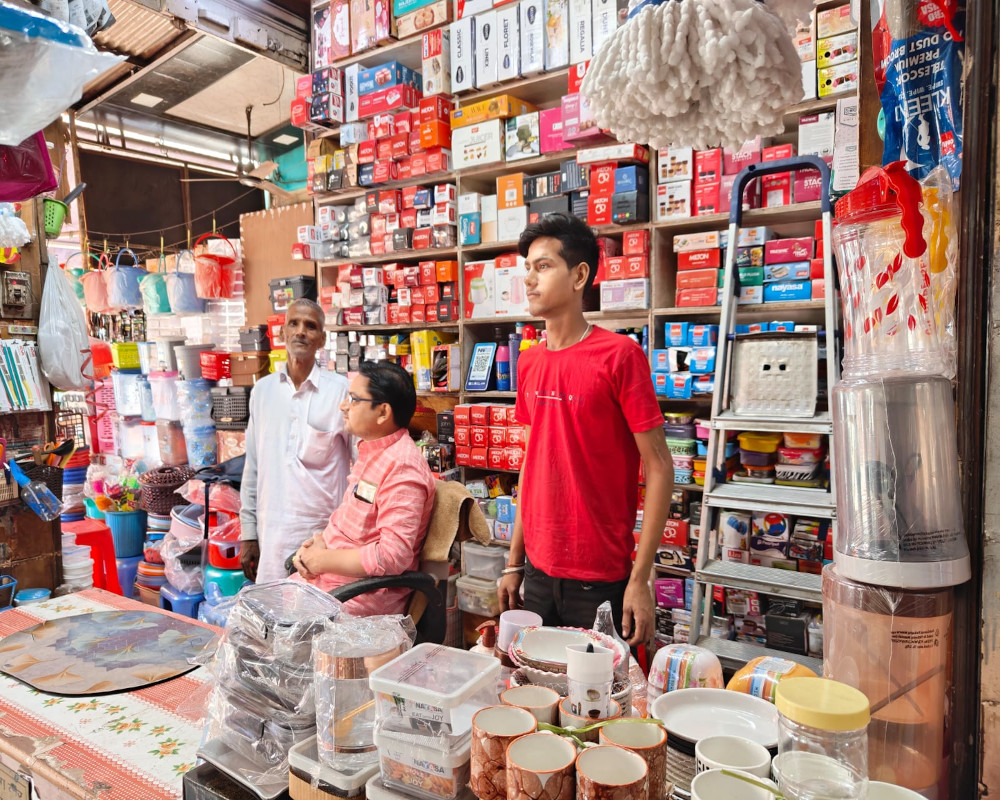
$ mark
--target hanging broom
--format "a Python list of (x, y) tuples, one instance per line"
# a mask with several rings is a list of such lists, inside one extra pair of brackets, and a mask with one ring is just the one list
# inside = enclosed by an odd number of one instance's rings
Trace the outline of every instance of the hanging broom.
[(807, 0), (783, 0), (778, 14), (756, 0), (631, 0), (628, 17), (596, 54), (580, 88), (599, 126), (610, 130), (619, 141), (647, 143), (655, 147), (678, 145), (706, 148), (724, 145), (736, 147), (758, 135), (767, 136), (781, 133), (785, 108), (803, 99), (801, 65), (788, 31), (811, 5)]

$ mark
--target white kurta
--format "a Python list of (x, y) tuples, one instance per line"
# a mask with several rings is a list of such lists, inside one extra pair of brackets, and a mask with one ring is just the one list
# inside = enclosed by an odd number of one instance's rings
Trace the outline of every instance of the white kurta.
[(242, 483), (241, 539), (259, 539), (260, 554), (257, 582), (263, 583), (288, 577), (283, 562), (308, 538), (324, 529), (344, 494), (350, 469), (351, 438), (345, 430), (341, 404), (347, 396), (349, 384), (346, 378), (316, 366), (296, 392), (281, 363), (277, 371), (257, 383), (251, 392), (249, 422), (246, 434), (246, 462)]

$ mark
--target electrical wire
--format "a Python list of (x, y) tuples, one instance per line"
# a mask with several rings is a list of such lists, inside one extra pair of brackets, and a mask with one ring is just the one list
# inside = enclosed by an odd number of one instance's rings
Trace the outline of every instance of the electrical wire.
[(283, 66), (279, 65), (279, 67), (281, 74), (281, 88), (277, 97), (272, 101), (262, 104), (262, 107), (267, 107), (274, 105), (280, 101), (283, 95), (286, 83), (286, 71)]

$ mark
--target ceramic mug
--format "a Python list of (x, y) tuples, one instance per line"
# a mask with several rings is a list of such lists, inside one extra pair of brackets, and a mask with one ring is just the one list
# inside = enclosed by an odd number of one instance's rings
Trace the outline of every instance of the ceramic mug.
[(604, 726), (599, 731), (600, 744), (608, 744), (628, 749), (643, 758), (648, 768), (648, 794), (650, 798), (661, 799), (666, 796), (667, 732), (662, 726), (652, 723), (623, 721), (619, 723)]
[(496, 646), (502, 651), (506, 652), (517, 633), (524, 628), (543, 625), (543, 618), (534, 612), (523, 609), (514, 609), (502, 612), (499, 619), (499, 632)]
[(704, 738), (697, 742), (695, 747), (696, 765), (696, 772), (699, 773), (714, 769), (741, 770), (763, 778), (769, 778), (771, 770), (771, 756), (767, 749), (758, 743), (742, 737), (721, 735)]
[(558, 707), (560, 700), (560, 695), (553, 689), (547, 687), (534, 685), (526, 685), (507, 689), (502, 693), (500, 699), (506, 705), (517, 707), (528, 711), (535, 717), (537, 721), (549, 724), (556, 724), (558, 717)]
[(576, 759), (576, 800), (617, 800), (622, 797), (631, 800), (648, 800), (648, 768), (646, 762), (638, 755), (629, 750), (611, 745), (600, 745), (584, 749)]
[(473, 716), (471, 740), (471, 773), (470, 784), (473, 791), (480, 800), (503, 800), (507, 796), (506, 779), (506, 751), (511, 742), (520, 737), (535, 732), (537, 725), (535, 717), (524, 709), (503, 705), (488, 707), (480, 710)]
[[(569, 697), (561, 699), (559, 706), (559, 712), (560, 726), (567, 728), (584, 728), (602, 720), (596, 720), (572, 714), (569, 709)], [(622, 709), (619, 703), (610, 699), (611, 713), (605, 719), (616, 719), (622, 717)], [(582, 734), (577, 737), (588, 742), (598, 742), (599, 729), (598, 729)]]
[(508, 746), (506, 754), (506, 784), (508, 800), (574, 800), (576, 788), (575, 781), (576, 747), (567, 740), (546, 731), (523, 736), (515, 740)]
[(910, 789), (878, 781), (870, 781), (868, 785), (868, 800), (922, 800), (923, 796)]
[[(740, 770), (730, 770), (712, 769), (696, 775), (691, 784), (691, 800), (732, 800), (737, 797), (741, 800), (774, 800), (777, 785), (771, 781)], [(746, 781), (754, 781), (770, 788), (760, 788)]]

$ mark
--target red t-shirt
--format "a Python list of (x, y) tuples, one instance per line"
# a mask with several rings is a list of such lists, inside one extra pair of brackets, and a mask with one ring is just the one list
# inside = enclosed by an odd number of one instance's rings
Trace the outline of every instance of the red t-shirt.
[(524, 352), (518, 359), (517, 421), (531, 427), (527, 456), (519, 488), (526, 553), (532, 564), (550, 576), (585, 581), (617, 581), (627, 578), (631, 570), (638, 491), (639, 453), (633, 435), (664, 424), (652, 384), (648, 362), (640, 347), (630, 338), (595, 327), (582, 342), (560, 351), (548, 351), (542, 343)]

